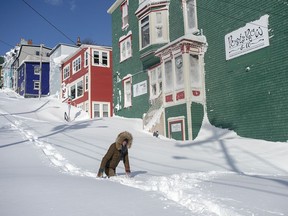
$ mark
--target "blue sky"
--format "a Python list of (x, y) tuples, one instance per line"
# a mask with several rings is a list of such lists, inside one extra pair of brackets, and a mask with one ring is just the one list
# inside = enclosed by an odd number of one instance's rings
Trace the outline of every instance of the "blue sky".
[[(82, 40), (87, 39), (94, 41), (96, 44), (112, 46), (112, 30), (111, 15), (106, 12), (113, 4), (116, 0), (24, 0), (10, 0), (1, 2), (0, 23), (0, 57), (8, 51), (18, 43), (19, 43), (21, 38), (27, 39), (32, 39), (33, 44), (43, 44), (48, 47), (52, 48), (59, 43), (65, 43), (72, 44), (72, 40), (76, 42), (78, 35)], [(52, 24), (58, 28), (61, 32), (58, 31), (31, 8), (32, 7)], [(31, 7), (27, 6), (26, 1)], [(67, 36), (66, 38), (63, 34)]]

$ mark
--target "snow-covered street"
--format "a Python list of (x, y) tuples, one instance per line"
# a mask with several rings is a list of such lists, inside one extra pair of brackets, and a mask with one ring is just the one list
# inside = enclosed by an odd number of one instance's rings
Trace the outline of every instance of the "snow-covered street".
[[(55, 216), (122, 215), (144, 215), (172, 215), (239, 216), (280, 216), (288, 215), (288, 144), (249, 139), (240, 137), (232, 131), (214, 128), (205, 117), (198, 139), (192, 141), (180, 142), (162, 137), (156, 138), (142, 129), (142, 122), (138, 119), (127, 119), (118, 117), (88, 120), (86, 114), (75, 108), (71, 110), (72, 122), (65, 122), (63, 116), (68, 106), (51, 97), (47, 98), (25, 99), (8, 90), (0, 90), (0, 198), (0, 215), (7, 216), (29, 216)], [(115, 141), (117, 134), (125, 130), (130, 131), (134, 137), (133, 145), (129, 152), (132, 178), (126, 178), (122, 162), (117, 169), (118, 177), (100, 179), (96, 177), (101, 160), (111, 143)]]

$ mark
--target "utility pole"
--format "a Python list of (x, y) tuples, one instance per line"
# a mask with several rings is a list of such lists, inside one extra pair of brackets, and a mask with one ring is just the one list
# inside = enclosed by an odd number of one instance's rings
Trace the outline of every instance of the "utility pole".
[(39, 99), (41, 98), (42, 90), (42, 54), (43, 44), (40, 44), (40, 62), (39, 71), (40, 69), (39, 74), (39, 90), (38, 95), (39, 93)]

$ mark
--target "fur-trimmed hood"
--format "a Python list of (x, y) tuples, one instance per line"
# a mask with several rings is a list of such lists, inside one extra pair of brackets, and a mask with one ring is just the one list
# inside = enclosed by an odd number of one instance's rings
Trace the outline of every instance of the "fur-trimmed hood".
[(131, 148), (132, 144), (133, 138), (132, 134), (127, 131), (123, 131), (125, 132), (121, 132), (117, 137), (115, 143), (116, 141), (116, 147), (119, 151), (121, 148), (121, 146), (124, 140), (126, 139), (128, 140), (127, 147), (127, 148)]

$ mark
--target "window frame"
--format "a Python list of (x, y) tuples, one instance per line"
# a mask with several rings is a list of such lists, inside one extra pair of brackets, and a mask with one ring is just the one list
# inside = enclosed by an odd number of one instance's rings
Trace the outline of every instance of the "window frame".
[[(151, 11), (147, 14), (144, 16), (139, 18), (138, 24), (139, 28), (139, 48), (140, 50), (145, 49), (145, 48), (155, 44), (165, 43), (169, 42), (169, 19), (168, 15), (169, 13), (166, 7), (164, 7), (158, 10), (152, 11)], [(144, 38), (145, 32), (148, 35), (149, 39)], [(161, 36), (159, 36), (159, 31), (161, 32)], [(143, 28), (147, 27), (147, 29)]]
[[(198, 26), (197, 15), (197, 11), (196, 0), (187, 0), (182, 4), (184, 4), (183, 7), (184, 24), (185, 34), (191, 34), (197, 32), (198, 32)], [(191, 18), (191, 17), (188, 11), (189, 9), (189, 1), (191, 1), (193, 6), (193, 16), (195, 16)], [(191, 28), (189, 27), (190, 19), (193, 19), (194, 19), (194, 21), (192, 20), (193, 24), (193, 27)]]
[[(150, 100), (158, 98), (161, 93), (162, 93), (163, 81), (162, 69), (162, 65), (159, 65), (153, 68), (148, 71), (149, 77), (149, 82), (150, 96)], [(155, 84), (155, 95), (153, 92), (153, 87)], [(159, 77), (159, 72), (161, 75), (161, 77)], [(154, 81), (153, 77), (154, 75), (155, 79)]]
[[(99, 118), (110, 117), (111, 115), (110, 108), (110, 104), (111, 103), (107, 102), (94, 101), (92, 104), (93, 111), (92, 112), (92, 117), (95, 118)], [(95, 114), (95, 106), (96, 104), (99, 108), (99, 110), (97, 111), (99, 114), (97, 117)], [(106, 106), (107, 104), (107, 110), (108, 108), (107, 112), (104, 111), (104, 105)], [(108, 113), (105, 116), (104, 113)]]
[[(110, 66), (110, 54), (109, 50), (103, 50), (93, 49), (92, 54), (93, 52), (93, 58), (92, 65), (94, 66), (105, 67), (109, 68)], [(95, 58), (95, 52), (98, 52), (99, 54), (98, 58)], [(107, 65), (103, 64), (103, 62), (104, 58), (107, 61)], [(107, 58), (106, 59), (103, 57), (106, 57), (102, 54), (105, 53), (107, 54)], [(95, 63), (95, 59), (98, 59), (99, 61), (99, 63)]]
[[(182, 55), (178, 55), (173, 58), (174, 64), (174, 71), (172, 70), (174, 74), (175, 80), (174, 85), (175, 83), (175, 90), (185, 89), (184, 88), (185, 84), (184, 79), (185, 74), (184, 76), (183, 63), (183, 55), (181, 54)], [(181, 83), (177, 82), (179, 81), (178, 76), (181, 72), (182, 79), (181, 80), (180, 79)], [(179, 60), (176, 59), (180, 58), (179, 59)]]
[(81, 69), (82, 58), (81, 55), (79, 56), (72, 61), (73, 69), (72, 70), (73, 75), (74, 74), (80, 71)]
[[(69, 85), (69, 96), (72, 100), (77, 99), (83, 97), (84, 93), (83, 88), (83, 77), (81, 77), (81, 78), (75, 81)], [(78, 84), (81, 83), (82, 81), (82, 90), (80, 95), (79, 92), (78, 93), (79, 89)], [(74, 93), (72, 95), (72, 89), (74, 89)], [(74, 94), (74, 98), (73, 96)]]
[[(36, 80), (38, 81), (34, 80), (34, 82), (33, 89), (36, 90), (40, 90), (40, 81)], [(38, 88), (37, 86), (38, 84)]]
[(34, 65), (34, 75), (40, 75), (40, 65)]
[[(132, 106), (132, 77), (129, 77), (123, 80), (123, 84), (124, 100), (124, 108), (127, 108)], [(130, 90), (131, 91), (127, 92), (127, 86), (129, 82), (130, 86)]]
[(89, 63), (89, 53), (87, 49), (84, 54), (84, 67), (88, 67)]
[[(122, 26), (122, 30), (126, 29), (129, 25), (129, 12), (128, 1), (126, 0), (121, 4), (121, 14)], [(126, 15), (125, 13), (126, 10)]]
[[(165, 84), (165, 88), (164, 90), (165, 94), (170, 93), (174, 91), (174, 80), (173, 73), (174, 75), (173, 68), (173, 59), (169, 59), (167, 60), (163, 63), (164, 69), (165, 81), (164, 79)], [(166, 65), (169, 61), (171, 64), (171, 71), (169, 71), (171, 78), (170, 82), (169, 80), (168, 81), (167, 79), (168, 76), (167, 75)], [(169, 87), (171, 84), (171, 87), (167, 88), (168, 84), (167, 86), (167, 83), (169, 81)]]
[[(122, 62), (131, 57), (132, 57), (132, 36), (131, 34), (129, 35), (125, 38), (119, 42), (120, 52), (120, 62)], [(125, 44), (125, 56), (123, 53), (123, 47)], [(128, 43), (130, 43), (130, 47), (128, 50)]]
[[(63, 80), (65, 80), (69, 78), (70, 76), (70, 64), (66, 64), (68, 65), (64, 66), (63, 71)], [(68, 67), (68, 71), (67, 69)]]
[[(141, 49), (142, 49), (150, 45), (151, 44), (151, 40), (150, 36), (151, 38), (150, 27), (150, 17), (148, 14), (147, 16), (140, 20), (140, 30), (139, 32), (141, 37), (140, 41), (141, 47), (140, 45)], [(144, 38), (146, 37), (144, 37), (146, 30), (148, 33), (148, 38), (149, 40), (145, 43), (143, 42), (145, 42)], [(148, 29), (142, 30), (146, 27), (148, 27)], [(145, 20), (146, 19), (148, 20)]]
[(85, 92), (89, 90), (89, 77), (87, 73), (85, 76)]

